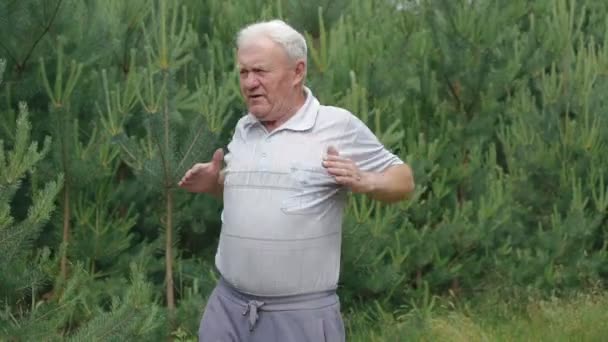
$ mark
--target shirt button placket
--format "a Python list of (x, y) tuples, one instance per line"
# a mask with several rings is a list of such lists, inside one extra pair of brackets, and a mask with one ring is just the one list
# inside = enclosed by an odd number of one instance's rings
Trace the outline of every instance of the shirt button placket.
[(260, 149), (259, 162), (260, 168), (264, 170), (268, 169), (268, 161), (267, 159), (268, 155), (267, 150), (268, 150), (267, 146), (269, 142), (268, 138), (267, 137), (262, 139), (262, 148)]

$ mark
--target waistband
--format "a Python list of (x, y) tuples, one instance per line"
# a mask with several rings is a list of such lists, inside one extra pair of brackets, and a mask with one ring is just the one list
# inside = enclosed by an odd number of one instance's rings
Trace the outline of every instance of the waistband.
[(258, 311), (285, 311), (321, 309), (338, 303), (338, 297), (335, 290), (306, 294), (272, 297), (251, 295), (238, 290), (224, 279), (220, 277), (216, 289), (219, 294), (244, 308), (243, 315), (244, 316), (249, 314), (249, 327), (252, 331), (258, 319)]

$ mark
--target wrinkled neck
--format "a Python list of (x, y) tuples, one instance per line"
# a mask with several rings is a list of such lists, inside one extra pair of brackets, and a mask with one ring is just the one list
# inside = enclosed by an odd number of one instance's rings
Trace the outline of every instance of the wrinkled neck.
[(297, 113), (300, 108), (305, 104), (307, 95), (304, 89), (300, 89), (297, 93), (296, 98), (292, 101), (292, 105), (288, 106), (284, 111), (285, 114), (280, 117), (280, 118), (276, 120), (272, 120), (262, 121), (263, 126), (265, 127), (268, 132), (271, 132), (286, 122)]

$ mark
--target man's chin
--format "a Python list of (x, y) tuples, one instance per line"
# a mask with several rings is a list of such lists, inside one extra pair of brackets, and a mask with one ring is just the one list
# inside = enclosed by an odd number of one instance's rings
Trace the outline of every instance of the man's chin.
[(249, 113), (250, 113), (254, 116), (259, 120), (263, 120), (267, 115), (267, 113), (259, 108), (256, 107), (256, 106), (252, 106), (248, 108)]

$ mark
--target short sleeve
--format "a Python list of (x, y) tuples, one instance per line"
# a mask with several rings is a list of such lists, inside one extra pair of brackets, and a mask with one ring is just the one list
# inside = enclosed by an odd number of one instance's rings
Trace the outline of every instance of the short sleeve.
[[(232, 138), (229, 142), (224, 150), (223, 165), (223, 166), (220, 171), (221, 177), (224, 181), (224, 185), (225, 185), (225, 181), (226, 173), (230, 170), (232, 166), (232, 162), (234, 154), (236, 142), (235, 140), (237, 136), (236, 131)], [(222, 223), (223, 221), (223, 211), (222, 213)]]
[(340, 153), (354, 161), (361, 170), (367, 172), (381, 172), (394, 165), (405, 164), (400, 158), (388, 150), (384, 146), (375, 135), (361, 120), (352, 115), (350, 126), (353, 131), (352, 140), (345, 145)]
[(235, 126), (233, 135), (226, 148), (224, 159), (224, 161), (228, 167), (232, 159), (233, 159), (233, 155), (238, 148), (244, 141), (243, 134), (244, 128), (244, 124), (245, 116), (239, 120)]
[(227, 146), (226, 149), (224, 157), (224, 162), (227, 164), (225, 165), (229, 165), (232, 159), (235, 147), (236, 141), (235, 142), (236, 135), (236, 131), (235, 133), (230, 141)]

